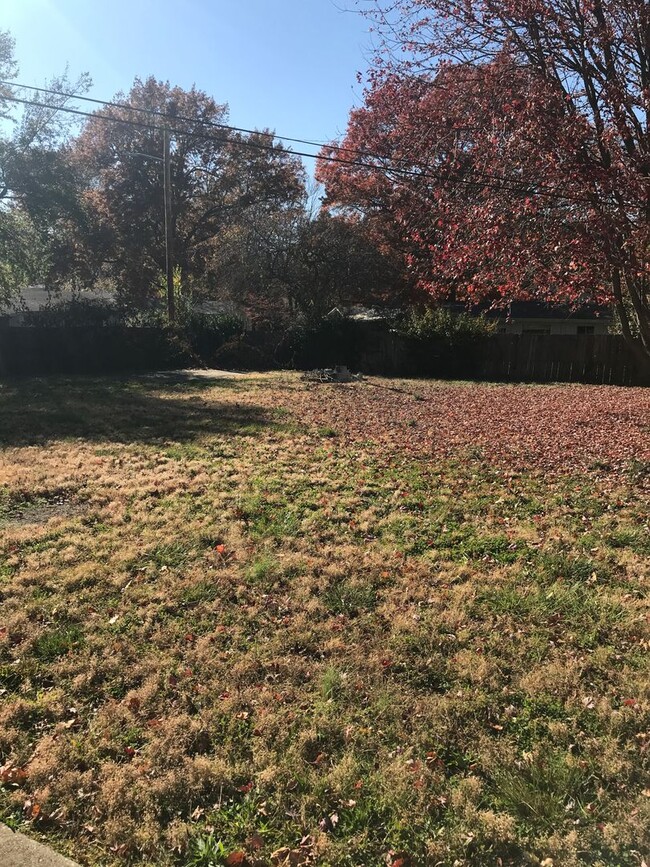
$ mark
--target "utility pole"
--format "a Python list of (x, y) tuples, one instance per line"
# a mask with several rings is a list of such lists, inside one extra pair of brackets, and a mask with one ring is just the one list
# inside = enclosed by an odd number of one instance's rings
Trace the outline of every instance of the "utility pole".
[(174, 293), (173, 233), (172, 210), (171, 163), (169, 130), (165, 126), (164, 133), (163, 160), (164, 166), (164, 199), (165, 221), (165, 262), (167, 297), (168, 316), (170, 324), (174, 325), (176, 318), (176, 309)]

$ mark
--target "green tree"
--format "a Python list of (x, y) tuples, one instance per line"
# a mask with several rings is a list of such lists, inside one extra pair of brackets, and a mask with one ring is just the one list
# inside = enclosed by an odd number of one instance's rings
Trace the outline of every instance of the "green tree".
[(219, 126), (227, 121), (227, 107), (195, 88), (188, 91), (150, 78), (136, 81), (129, 94), (118, 94), (114, 101), (128, 103), (129, 107), (109, 107), (88, 120), (72, 148), (72, 159), (86, 186), (84, 200), (91, 226), (84, 225), (79, 242), (86, 243), (95, 262), (125, 304), (132, 309), (156, 308), (165, 260), (163, 185), (163, 127), (169, 126), (171, 141), (172, 218), (175, 262), (183, 291), (199, 295), (213, 293), (218, 289), (212, 267), (221, 236), (239, 222), (252, 207), (266, 216), (293, 206), (304, 198), (304, 171), (300, 162), (280, 146), (267, 131), (243, 135)]
[(0, 310), (12, 301), (18, 289), (42, 280), (47, 269), (48, 261), (48, 251), (43, 243), (42, 236), (25, 211), (19, 208), (0, 206)]
[[(66, 72), (52, 79), (47, 87), (54, 92), (33, 98), (10, 85), (0, 85), (0, 116), (10, 123), (9, 133), (0, 139), (0, 302), (5, 306), (21, 288), (31, 282), (46, 280), (49, 276), (48, 269), (57, 259), (56, 250), (65, 234), (64, 225), (66, 221), (79, 219), (80, 188), (67, 154), (66, 143), (75, 127), (74, 119), (60, 110), (67, 106), (74, 94), (83, 93), (91, 84), (89, 75), (82, 75), (74, 82)], [(14, 59), (14, 41), (8, 31), (0, 31), (0, 78), (6, 80), (15, 77), (18, 69)], [(13, 100), (17, 97), (37, 104), (18, 103)]]

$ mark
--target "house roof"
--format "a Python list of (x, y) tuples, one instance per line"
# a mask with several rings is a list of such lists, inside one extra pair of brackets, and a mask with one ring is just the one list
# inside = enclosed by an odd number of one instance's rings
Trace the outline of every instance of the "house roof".
[(114, 304), (114, 298), (111, 293), (99, 290), (90, 290), (79, 293), (68, 291), (53, 293), (45, 285), (32, 285), (24, 288), (10, 300), (5, 309), (5, 313), (37, 312), (51, 306), (73, 301), (87, 301), (109, 305)]

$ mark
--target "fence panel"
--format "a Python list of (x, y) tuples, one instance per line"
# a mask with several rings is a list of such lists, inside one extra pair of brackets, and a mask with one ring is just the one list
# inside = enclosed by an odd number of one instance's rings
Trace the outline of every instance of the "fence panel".
[[(550, 382), (554, 381), (625, 385), (650, 384), (650, 364), (644, 364), (620, 335), (494, 335), (451, 342), (439, 339), (417, 340), (392, 332), (385, 322), (345, 322), (336, 325), (328, 324), (308, 334), (285, 357), (278, 356), (276, 363), (305, 369), (345, 364), (351, 369), (371, 374), (505, 381)], [(215, 348), (223, 338), (204, 334), (200, 341), (182, 340), (161, 328), (91, 327), (0, 327), (0, 375), (59, 373), (105, 373), (160, 369), (211, 363)], [(264, 333), (256, 336), (274, 345), (283, 336)]]

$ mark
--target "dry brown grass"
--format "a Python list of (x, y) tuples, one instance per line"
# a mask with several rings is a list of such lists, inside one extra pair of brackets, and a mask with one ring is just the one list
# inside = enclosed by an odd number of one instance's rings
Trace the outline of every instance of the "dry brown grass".
[(34, 380), (0, 386), (2, 454), (0, 469), (0, 803), (5, 820), (44, 835), (86, 864), (210, 865), (242, 851), (250, 863), (281, 863), (284, 856), (320, 865), (459, 864), (639, 865), (650, 844), (648, 632), (648, 482), (650, 397), (640, 389), (484, 386), (373, 381), (342, 387), (305, 385), (297, 376), (275, 374), (238, 380)]

